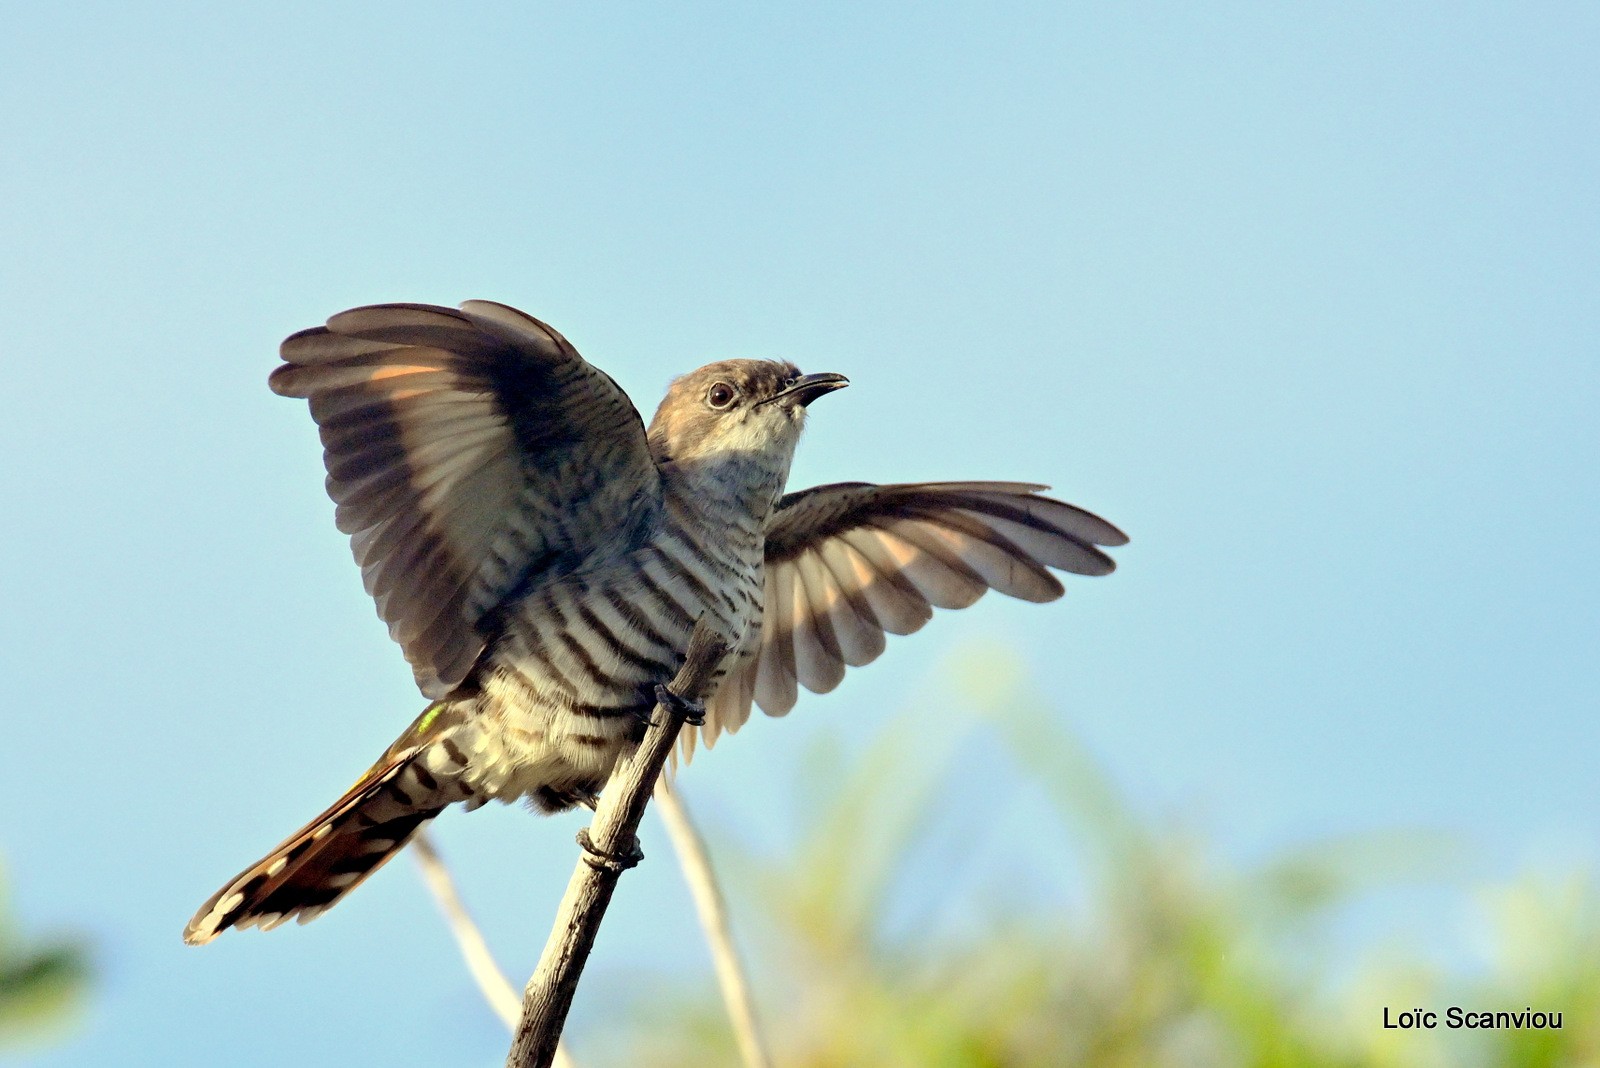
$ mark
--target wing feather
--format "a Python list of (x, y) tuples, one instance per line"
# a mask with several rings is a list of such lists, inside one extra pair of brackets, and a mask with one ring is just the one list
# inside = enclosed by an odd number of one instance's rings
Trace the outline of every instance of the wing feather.
[(1004, 534), (969, 514), (958, 510), (950, 510), (930, 517), (927, 521), (903, 520), (896, 524), (896, 528), (904, 527), (909, 539), (913, 530), (928, 538), (941, 542), (990, 588), (1009, 596), (1038, 603), (1054, 600), (1063, 594), (1062, 586), (1041, 563), (1037, 562)]
[(759, 647), (744, 667), (725, 679), (710, 703), (702, 740), (709, 746), (723, 731), (735, 731), (749, 717), (752, 700), (771, 716), (787, 714), (798, 698), (798, 684), (818, 693), (836, 688), (847, 668), (870, 663), (884, 651), (887, 633), (908, 634), (920, 629), (938, 608), (969, 606), (991, 588), (1026, 601), (1047, 602), (1065, 592), (1052, 570), (1089, 575), (1109, 574), (1115, 563), (1100, 548), (1126, 544), (1127, 537), (1113, 525), (1083, 509), (1041, 495), (1047, 487), (1025, 482), (951, 482), (880, 486), (856, 482), (830, 485), (785, 495), (768, 523), (765, 596)]
[(932, 616), (932, 607), (919, 590), (900, 570), (893, 559), (884, 553), (874, 533), (867, 530), (850, 530), (838, 536), (853, 555), (865, 577), (860, 588), (887, 632), (899, 635), (911, 634), (920, 629)]
[(487, 639), (477, 627), (507, 594), (574, 567), (595, 553), (621, 550), (640, 541), (661, 511), (660, 483), (639, 415), (613, 380), (587, 363), (558, 332), (524, 313), (490, 302), (472, 301), (459, 310), (419, 304), (374, 305), (338, 313), (323, 326), (293, 334), (280, 347), (284, 362), (268, 380), (277, 393), (307, 399), (320, 431), (337, 526), (348, 535), (367, 590), (414, 669), (419, 686), (429, 697), (443, 697), (466, 677)]
[(754, 699), (767, 714), (777, 716), (785, 715), (793, 706), (797, 698), (793, 622), (794, 574), (790, 569), (772, 569), (767, 575), (761, 651), (755, 666), (757, 673), (753, 693)]
[(900, 520), (885, 525), (876, 531), (877, 541), (883, 554), (935, 608), (957, 609), (970, 606), (989, 589), (979, 574), (939, 539), (917, 523)]
[(795, 590), (794, 609), (797, 680), (812, 692), (824, 693), (833, 690), (844, 678), (845, 663), (832, 619), (831, 603), (835, 598), (831, 583), (820, 566), (814, 552), (801, 553), (795, 562)]
[(831, 602), (828, 607), (840, 648), (840, 657), (847, 666), (864, 666), (881, 654), (885, 646), (885, 631), (856, 583), (852, 580), (853, 568), (848, 559), (849, 549), (840, 543), (830, 542), (820, 546), (816, 552), (817, 564), (826, 571), (827, 589)]

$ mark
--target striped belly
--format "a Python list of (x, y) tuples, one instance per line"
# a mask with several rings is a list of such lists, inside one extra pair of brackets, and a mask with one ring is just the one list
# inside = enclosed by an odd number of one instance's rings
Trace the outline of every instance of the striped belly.
[[(511, 614), (483, 677), (470, 779), (476, 792), (508, 801), (527, 796), (544, 809), (565, 808), (600, 788), (626, 746), (642, 737), (655, 700), (654, 687), (675, 675), (697, 619), (705, 615), (733, 648), (760, 621), (761, 559), (747, 552), (736, 555), (726, 546), (706, 550), (695, 540), (668, 529), (644, 547), (603, 569), (575, 573), (530, 594)], [(731, 667), (732, 655), (717, 672), (719, 678)]]

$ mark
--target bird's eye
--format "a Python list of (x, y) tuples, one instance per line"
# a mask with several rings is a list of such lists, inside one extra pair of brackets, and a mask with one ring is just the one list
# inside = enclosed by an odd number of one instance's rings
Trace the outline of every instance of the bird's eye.
[(718, 382), (710, 387), (707, 396), (707, 402), (713, 409), (726, 409), (732, 404), (737, 395), (735, 389), (726, 382)]

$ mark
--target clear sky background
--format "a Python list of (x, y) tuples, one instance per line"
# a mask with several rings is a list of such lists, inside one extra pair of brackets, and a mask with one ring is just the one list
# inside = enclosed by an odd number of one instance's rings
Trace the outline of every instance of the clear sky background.
[[(207, 893), (335, 797), (421, 707), (333, 526), (308, 413), (265, 388), (281, 337), (360, 302), (500, 299), (549, 320), (650, 410), (670, 376), (716, 357), (768, 355), (850, 375), (854, 386), (817, 406), (793, 481), (1030, 478), (1114, 520), (1133, 536), (1114, 577), (1070, 582), (1065, 601), (1042, 607), (991, 600), (940, 618), (784, 721), (761, 720), (693, 766), (683, 782), (707, 821), (783, 847), (797, 754), (823, 732), (857, 746), (908, 705), (951, 704), (935, 684), (947, 661), (989, 641), (1011, 646), (1062, 716), (1146, 812), (1186, 815), (1241, 860), (1342, 832), (1417, 826), (1460, 834), (1474, 879), (1591, 857), (1598, 833), (1600, 337), (1600, 10), (1590, 4), (504, 5), (9, 4), (0, 36), (0, 457), (6, 810), (0, 842), (29, 931), (79, 930), (95, 938), (102, 978), (87, 1028), (37, 1064), (497, 1064), (504, 1048), (407, 862), (396, 863), (316, 924), (184, 948), (180, 928)], [(529, 970), (573, 860), (572, 825), (501, 808), (440, 820), (440, 841), (513, 974)], [(595, 992), (626, 990), (635, 964), (692, 984), (710, 977), (666, 844), (653, 826), (599, 946)], [(1460, 923), (1399, 902), (1376, 920), (1449, 957)], [(971, 768), (973, 803), (1005, 825), (1016, 796)], [(575, 1027), (604, 1020), (592, 999)]]

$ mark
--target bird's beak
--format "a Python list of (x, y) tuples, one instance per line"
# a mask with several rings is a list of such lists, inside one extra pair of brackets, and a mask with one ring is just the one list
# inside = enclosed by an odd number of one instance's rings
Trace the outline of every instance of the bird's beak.
[(819, 397), (825, 394), (847, 386), (850, 380), (840, 374), (828, 372), (803, 375), (781, 392), (773, 396), (770, 400), (806, 406)]

